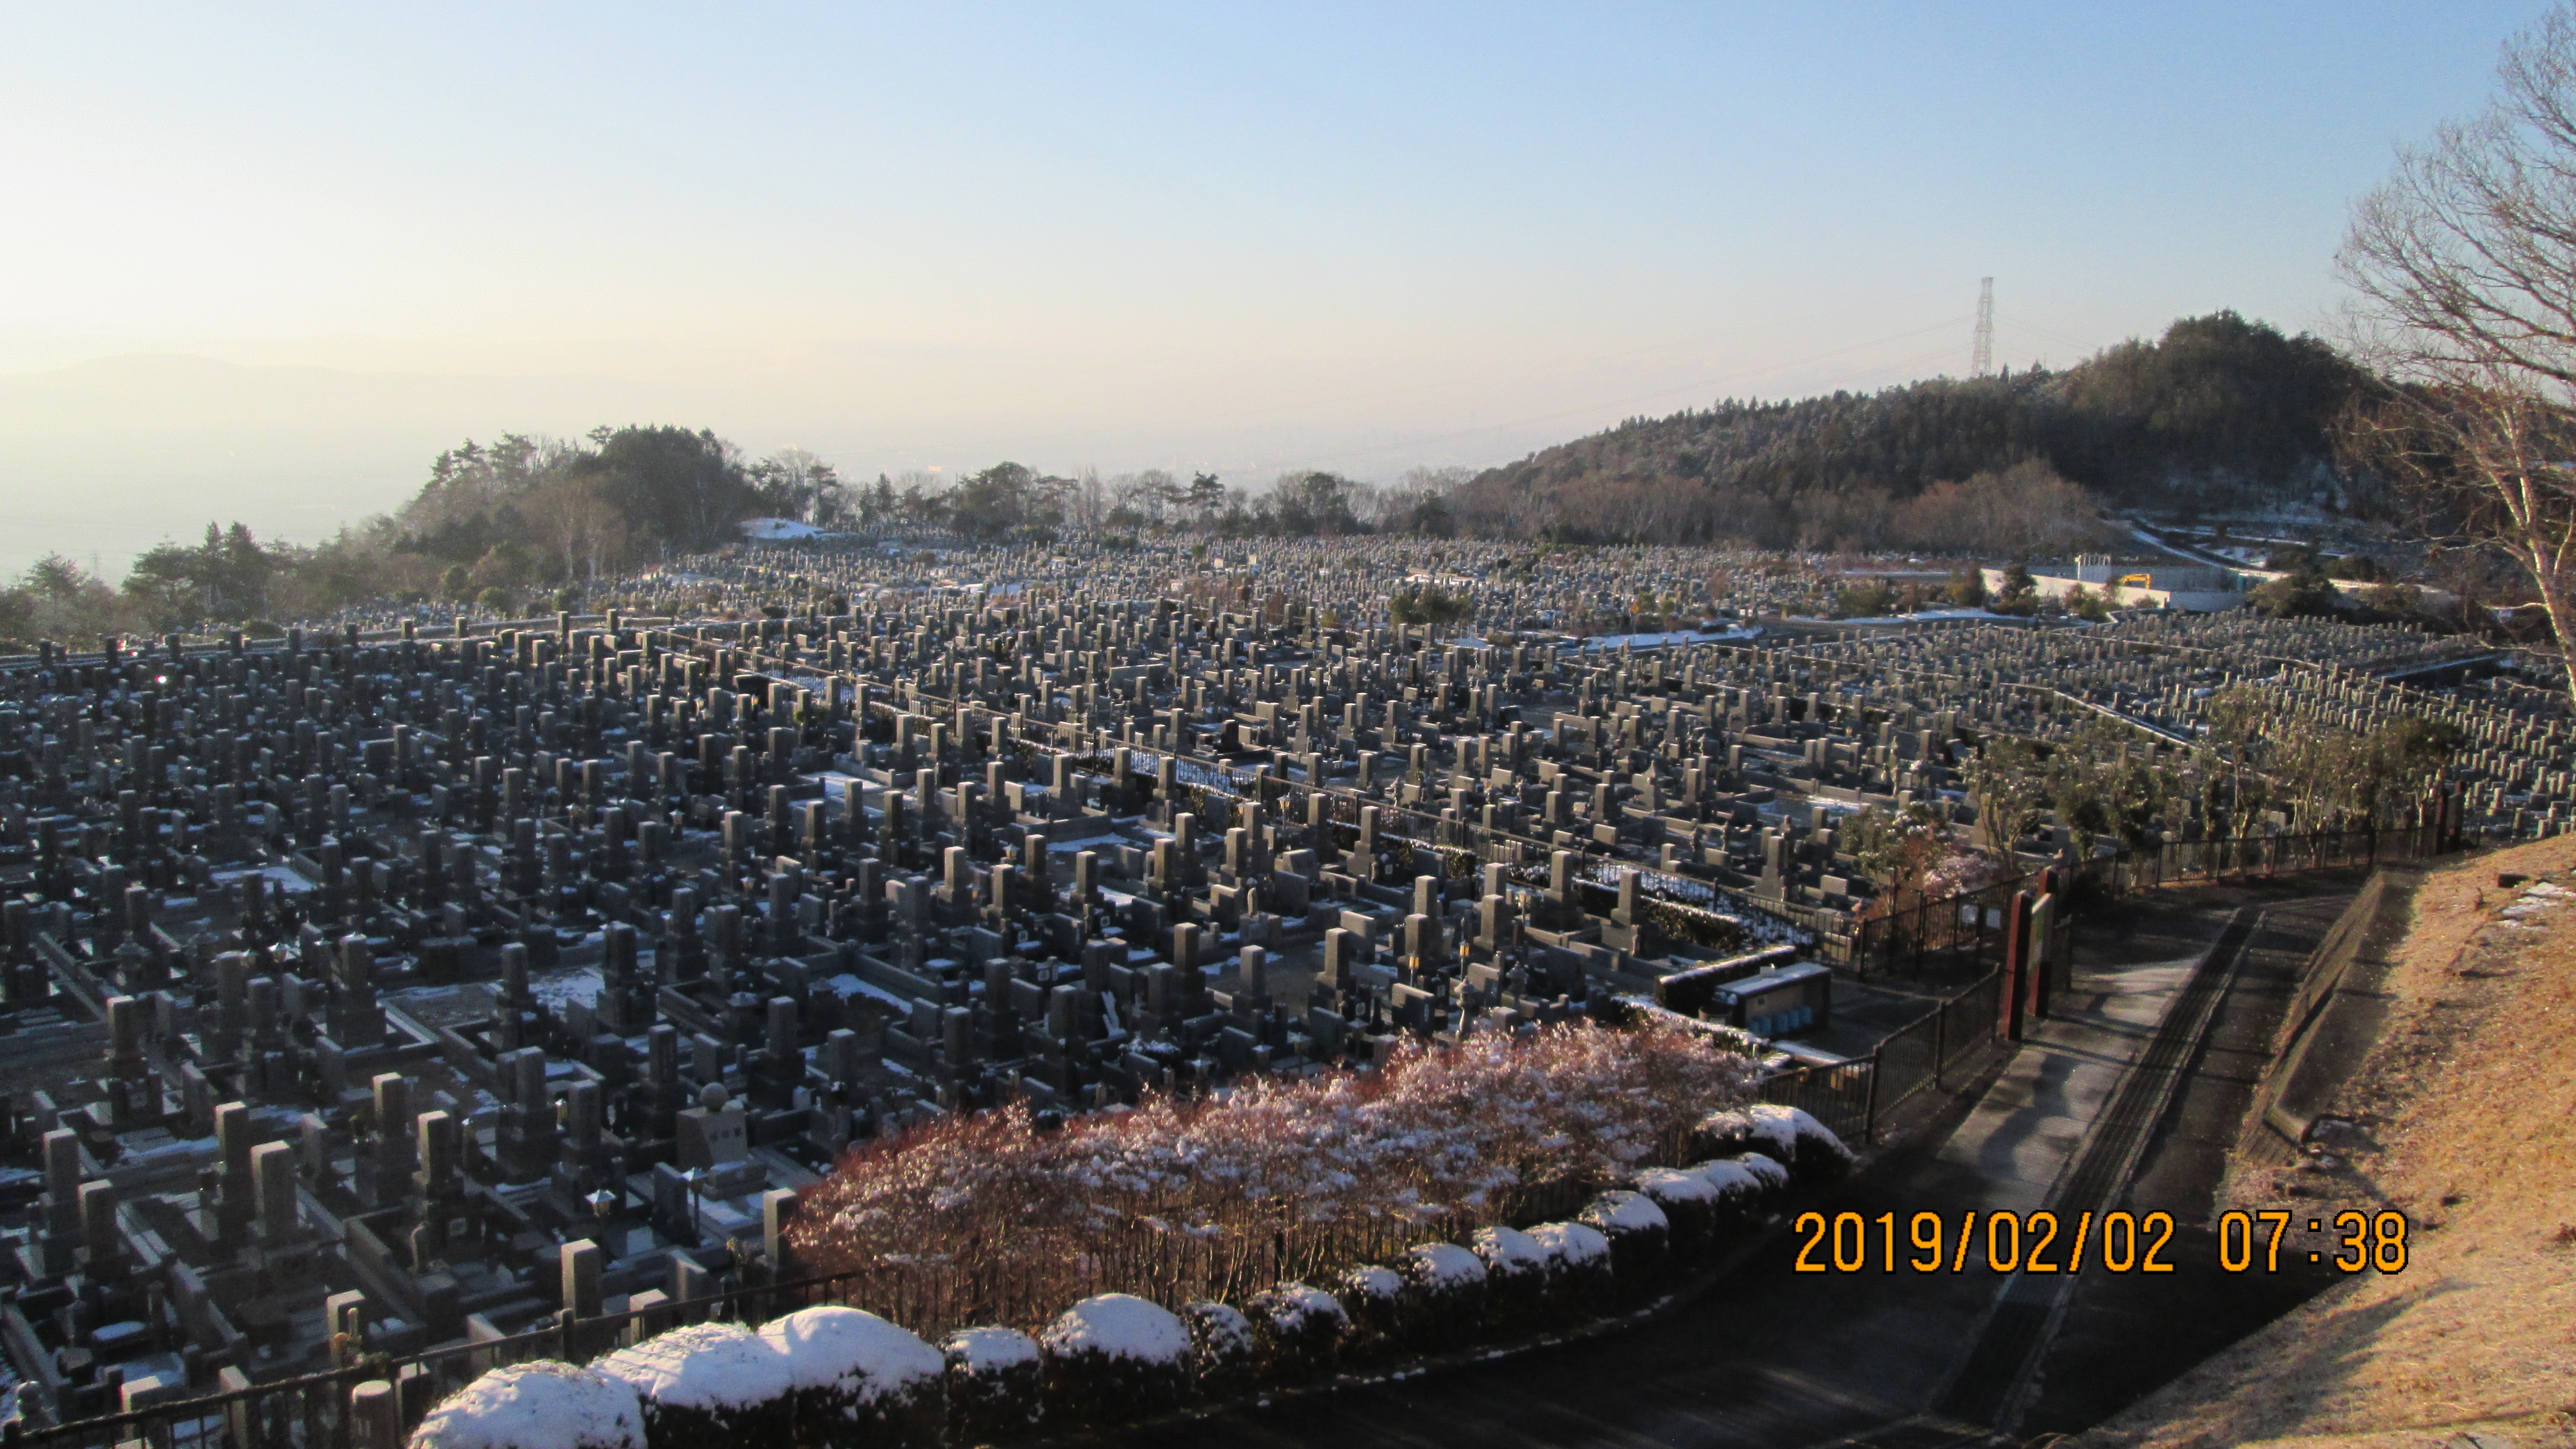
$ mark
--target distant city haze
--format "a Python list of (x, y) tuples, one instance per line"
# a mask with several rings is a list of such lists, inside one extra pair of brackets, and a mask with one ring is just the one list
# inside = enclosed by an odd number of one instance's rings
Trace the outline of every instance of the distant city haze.
[(1999, 363), (2061, 365), (2184, 315), (2228, 307), (2294, 331), (2329, 323), (2347, 203), (2388, 171), (2393, 146), (2477, 105), (2502, 42), (2539, 3), (1838, 6), (745, 7), (10, 8), (0, 28), (0, 572), (58, 550), (117, 577), (139, 549), (237, 517), (265, 536), (308, 541), (407, 498), (437, 451), (464, 438), (658, 421), (712, 429), (755, 454), (801, 445), (853, 478), (1016, 460), (1047, 471), (1211, 470), (1242, 486), (1310, 466), (1386, 481), (1417, 465), (1491, 465), (1636, 415), (1966, 372), (1977, 278), (1997, 277)]

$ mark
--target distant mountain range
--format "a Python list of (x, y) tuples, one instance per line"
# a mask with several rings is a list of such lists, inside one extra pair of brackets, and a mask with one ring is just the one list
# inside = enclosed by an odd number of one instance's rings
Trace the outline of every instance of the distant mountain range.
[(2329, 428), (2361, 375), (2327, 343), (2224, 312), (2176, 321), (2158, 341), (2124, 343), (2068, 370), (1917, 382), (1870, 394), (1841, 393), (1791, 402), (1730, 401), (1661, 418), (1640, 418), (1481, 473), (1447, 499), (1461, 531), (1487, 536), (1674, 543), (1736, 539), (1771, 547), (1940, 547), (1938, 542), (1908, 535), (1906, 504), (1937, 484), (2009, 472), (2054, 471), (2097, 502), (2136, 504), (2199, 500), (2214, 504), (2329, 494), (2342, 504), (2353, 490), (2334, 468)]

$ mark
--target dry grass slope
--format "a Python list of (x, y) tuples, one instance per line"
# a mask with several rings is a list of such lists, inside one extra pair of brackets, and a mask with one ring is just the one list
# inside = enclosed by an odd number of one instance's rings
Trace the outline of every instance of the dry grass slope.
[[(2078, 1441), (2123, 1449), (2252, 1444), (2402, 1446), (2576, 1444), (2576, 881), (2576, 838), (2563, 837), (2501, 852), (2433, 875), (2415, 897), (2407, 935), (2384, 982), (2391, 1001), (2380, 1041), (2340, 1099), (2360, 1125), (2333, 1160), (2285, 1170), (2240, 1165), (2225, 1197), (2240, 1207), (2288, 1206), (2304, 1217), (2396, 1206), (2416, 1221), (2407, 1268), (2397, 1276), (2366, 1274), (2341, 1283)], [(2499, 872), (2528, 874), (2530, 884), (2500, 889)]]

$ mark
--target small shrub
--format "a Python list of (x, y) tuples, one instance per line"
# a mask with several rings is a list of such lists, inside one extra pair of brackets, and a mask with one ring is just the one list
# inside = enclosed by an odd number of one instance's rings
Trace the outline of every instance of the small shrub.
[(1330, 1370), (1349, 1319), (1343, 1307), (1330, 1293), (1304, 1283), (1283, 1283), (1256, 1295), (1244, 1306), (1256, 1333), (1264, 1375), (1276, 1379), (1292, 1379)]
[(1184, 1398), (1192, 1344), (1187, 1329), (1176, 1315), (1147, 1299), (1114, 1292), (1086, 1298), (1065, 1311), (1038, 1336), (1045, 1359), (1046, 1404), (1050, 1420), (1060, 1427), (1098, 1427), (1134, 1422), (1176, 1408)]
[(1500, 1226), (1478, 1229), (1468, 1244), (1487, 1270), (1487, 1318), (1496, 1328), (1508, 1331), (1533, 1327), (1545, 1318), (1548, 1280), (1548, 1255), (1545, 1248), (1526, 1233)]
[(1637, 1304), (1651, 1298), (1664, 1283), (1669, 1249), (1670, 1229), (1667, 1217), (1653, 1199), (1637, 1191), (1617, 1190), (1599, 1195), (1579, 1212), (1578, 1221), (1599, 1230), (1608, 1240), (1617, 1297), (1622, 1303)]
[(785, 1441), (792, 1434), (791, 1379), (787, 1361), (769, 1344), (737, 1324), (713, 1322), (686, 1326), (606, 1356), (594, 1365), (600, 1373), (631, 1385), (642, 1400), (648, 1449), (735, 1449), (742, 1441)]
[(1404, 1252), (1393, 1265), (1408, 1285), (1407, 1303), (1414, 1321), (1407, 1336), (1426, 1349), (1450, 1348), (1473, 1340), (1485, 1319), (1488, 1272), (1485, 1262), (1472, 1251), (1448, 1242), (1421, 1244)]
[(1849, 1174), (1855, 1157), (1833, 1132), (1802, 1109), (1769, 1103), (1754, 1103), (1744, 1107), (1715, 1112), (1702, 1119), (1693, 1131), (1691, 1142), (1695, 1156), (1722, 1157), (1750, 1151), (1765, 1153), (1789, 1168), (1797, 1183), (1833, 1182)]
[(1609, 1240), (1603, 1233), (1587, 1224), (1576, 1222), (1550, 1222), (1531, 1227), (1527, 1235), (1543, 1249), (1547, 1259), (1547, 1316), (1561, 1324), (1598, 1316), (1612, 1301), (1616, 1287)]
[(1249, 1391), (1257, 1381), (1259, 1365), (1258, 1343), (1251, 1321), (1242, 1311), (1223, 1303), (1202, 1301), (1187, 1304), (1178, 1312), (1191, 1340), (1190, 1368), (1193, 1385), (1200, 1396), (1212, 1399), (1228, 1398)]
[(1348, 1318), (1342, 1341), (1342, 1355), (1347, 1362), (1382, 1361), (1403, 1349), (1405, 1280), (1390, 1267), (1363, 1265), (1345, 1271), (1337, 1282), (1335, 1296)]
[(944, 1359), (940, 1351), (909, 1332), (873, 1314), (836, 1305), (803, 1309), (763, 1326), (758, 1335), (787, 1361), (792, 1388), (796, 1442), (801, 1449), (835, 1449), (856, 1443), (893, 1446), (937, 1444), (945, 1424)]
[(1026, 1334), (1008, 1328), (982, 1327), (954, 1331), (943, 1343), (951, 1436), (958, 1443), (984, 1443), (1025, 1435), (1043, 1423), (1042, 1357), (1036, 1341)]
[(587, 1369), (551, 1361), (535, 1361), (489, 1370), (433, 1408), (409, 1438), (410, 1449), (642, 1449), (645, 1439), (642, 1402), (632, 1385)]
[(1668, 1250), (1674, 1265), (1687, 1269), (1706, 1261), (1716, 1240), (1720, 1193), (1704, 1172), (1658, 1167), (1639, 1172), (1634, 1179), (1636, 1190), (1649, 1198), (1663, 1211), (1668, 1224)]

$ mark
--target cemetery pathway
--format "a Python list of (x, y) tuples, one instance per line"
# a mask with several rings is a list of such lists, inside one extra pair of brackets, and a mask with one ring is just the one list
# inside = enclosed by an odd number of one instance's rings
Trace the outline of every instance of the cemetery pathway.
[[(1801, 1240), (1782, 1231), (1726, 1282), (1653, 1323), (1569, 1346), (1122, 1435), (1122, 1445), (1235, 1445), (1758, 1446), (1948, 1442), (1919, 1416), (1948, 1390), (1985, 1329), (2005, 1279), (1972, 1256), (1963, 1273), (1798, 1273), (1792, 1267)], [(2216, 1160), (2199, 1145), (2234, 1128), (2205, 1118), (2240, 1111), (2285, 995), (2280, 985), (2358, 883), (2312, 877), (2297, 885), (2210, 888), (2115, 906), (2080, 934), (2074, 987), (1983, 1094), (1820, 1205), (1831, 1211), (1915, 1213), (2035, 1209), (2081, 1157), (2088, 1135), (2202, 956), (2245, 906), (2264, 914), (2215, 1013), (2211, 1040), (2183, 1065), (2174, 1102), (2145, 1144), (2138, 1180), (2156, 1190), (2136, 1206), (2206, 1207)], [(2176, 1235), (2176, 1273), (2103, 1287), (2088, 1273), (2067, 1321), (2084, 1328), (2076, 1355), (2044, 1354), (2041, 1397), (2054, 1420), (2113, 1409), (2084, 1386), (2107, 1378), (2126, 1401), (2296, 1302), (2305, 1285), (2220, 1275), (2205, 1232)], [(2199, 1080), (2215, 1062), (2224, 1081)]]

